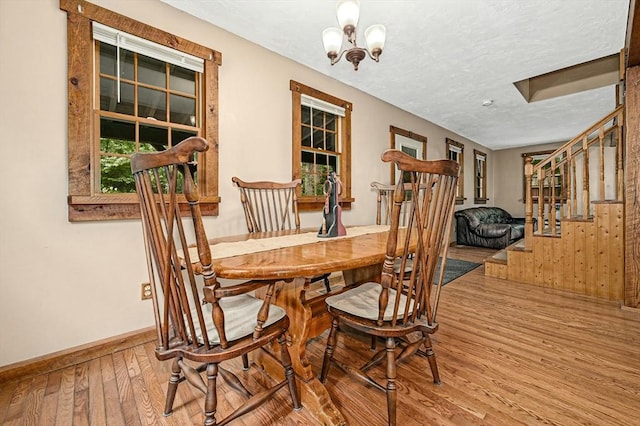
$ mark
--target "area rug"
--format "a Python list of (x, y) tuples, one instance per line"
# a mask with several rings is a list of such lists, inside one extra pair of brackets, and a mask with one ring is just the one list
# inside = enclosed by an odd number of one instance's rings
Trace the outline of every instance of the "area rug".
[[(451, 258), (447, 258), (447, 262), (445, 268), (445, 273), (443, 281), (443, 286), (450, 282), (471, 271), (481, 265), (481, 264)], [(320, 281), (311, 285), (310, 289), (307, 293), (307, 297), (311, 298), (322, 294), (326, 294), (326, 290), (323, 284)], [(334, 289), (342, 288), (344, 285), (341, 272), (336, 272), (330, 278), (331, 284), (331, 288)], [(434, 282), (436, 284), (439, 274), (440, 261), (439, 260), (435, 271)]]
[[(482, 264), (478, 263), (470, 262), (451, 258), (447, 258), (447, 260), (444, 273), (443, 282), (442, 284), (444, 285), (454, 280), (480, 266)], [(434, 279), (434, 283), (437, 283), (439, 275), (440, 269), (440, 260), (436, 268)]]

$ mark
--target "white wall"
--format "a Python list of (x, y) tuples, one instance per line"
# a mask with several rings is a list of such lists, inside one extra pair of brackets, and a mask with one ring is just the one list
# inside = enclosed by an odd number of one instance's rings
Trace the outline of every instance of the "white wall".
[[(140, 224), (136, 221), (112, 221), (70, 224), (67, 219), (67, 86), (66, 13), (60, 10), (58, 0), (0, 0), (0, 126), (3, 138), (0, 148), (0, 192), (2, 199), (0, 219), (0, 366), (149, 326), (153, 320), (149, 301), (140, 301), (140, 283), (147, 280)], [(473, 202), (473, 147), (488, 153), (490, 199), (495, 200), (494, 153), (464, 138), (396, 108), (176, 10), (156, 0), (99, 0), (94, 3), (222, 52), (224, 61), (220, 69), (220, 107), (219, 130), (221, 215), (205, 220), (210, 237), (245, 232), (245, 225), (237, 191), (231, 184), (233, 174), (246, 179), (290, 180), (291, 176), (291, 97), (288, 80), (293, 79), (353, 103), (353, 209), (342, 214), (345, 224), (374, 223), (375, 198), (368, 185), (372, 180), (387, 181), (390, 167), (380, 162), (380, 155), (389, 145), (389, 124), (428, 136), (428, 158), (443, 158), (446, 136), (465, 144), (467, 207)], [(301, 225), (316, 226), (320, 220), (319, 213), (305, 213)], [(320, 45), (317, 55), (324, 55)]]

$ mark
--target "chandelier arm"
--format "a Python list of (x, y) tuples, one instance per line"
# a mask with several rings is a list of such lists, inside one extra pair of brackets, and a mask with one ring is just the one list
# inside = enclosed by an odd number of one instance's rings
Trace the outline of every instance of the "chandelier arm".
[(332, 66), (334, 65), (342, 59), (342, 58), (349, 49), (343, 49), (340, 53), (332, 57), (330, 56)]

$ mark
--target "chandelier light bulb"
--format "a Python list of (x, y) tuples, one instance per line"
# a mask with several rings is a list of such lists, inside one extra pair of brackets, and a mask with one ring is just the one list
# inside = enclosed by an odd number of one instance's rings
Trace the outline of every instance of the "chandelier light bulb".
[(340, 26), (344, 31), (348, 27), (356, 28), (357, 26), (359, 18), (359, 0), (342, 0), (337, 3), (336, 8), (336, 12), (337, 18)]
[(329, 57), (336, 57), (342, 48), (343, 34), (341, 29), (333, 27), (329, 27), (323, 31), (323, 43), (325, 51)]
[(380, 24), (376, 24), (369, 27), (365, 30), (365, 38), (369, 52), (373, 55), (376, 60), (377, 60), (383, 49), (385, 41), (386, 35), (386, 30), (385, 26)]

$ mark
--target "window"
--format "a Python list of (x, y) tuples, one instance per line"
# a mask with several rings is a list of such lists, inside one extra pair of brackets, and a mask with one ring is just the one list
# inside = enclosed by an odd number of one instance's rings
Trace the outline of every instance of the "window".
[(458, 182), (456, 192), (456, 204), (463, 204), (465, 199), (464, 194), (464, 145), (446, 137), (446, 146), (447, 158), (456, 161), (460, 166), (460, 170)]
[(202, 214), (213, 215), (218, 214), (217, 92), (217, 76), (221, 53), (188, 41), (86, 2), (75, 0), (60, 0), (60, 7), (68, 13), (68, 89), (69, 221), (139, 218), (139, 207), (130, 168), (129, 157), (136, 152), (153, 152), (166, 149), (193, 135), (203, 136), (211, 143), (211, 148), (197, 158), (196, 174), (201, 194)]
[(487, 199), (486, 178), (486, 154), (474, 149), (474, 181), (475, 179), (474, 187), (474, 204), (486, 204)]
[[(415, 158), (426, 160), (427, 137), (394, 126), (390, 126), (390, 149), (397, 149), (410, 155)], [(397, 167), (394, 163), (391, 166), (391, 184), (395, 183), (396, 179), (395, 175)]]
[(342, 183), (341, 203), (343, 208), (349, 208), (352, 201), (351, 194), (350, 160), (351, 134), (351, 116), (352, 104), (294, 81), (290, 81), (290, 88), (292, 95), (292, 179), (300, 178), (302, 183), (298, 200), (301, 210), (319, 210), (325, 203), (324, 184), (330, 172), (335, 171)]

